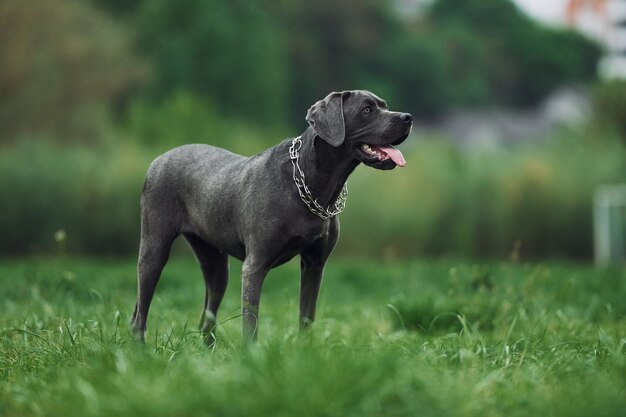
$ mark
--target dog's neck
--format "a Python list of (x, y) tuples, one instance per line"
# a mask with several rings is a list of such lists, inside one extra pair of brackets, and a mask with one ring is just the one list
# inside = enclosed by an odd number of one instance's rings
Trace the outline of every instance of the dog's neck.
[(348, 177), (360, 162), (353, 157), (347, 145), (334, 147), (316, 135), (310, 126), (301, 136), (302, 144), (299, 161), (300, 166), (306, 177), (306, 184), (309, 188), (313, 196), (322, 207), (332, 207), (339, 196)]

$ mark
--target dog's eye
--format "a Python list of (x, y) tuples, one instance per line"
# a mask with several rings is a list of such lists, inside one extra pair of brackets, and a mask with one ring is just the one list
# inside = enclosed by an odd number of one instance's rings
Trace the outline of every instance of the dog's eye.
[(363, 109), (364, 114), (365, 113), (369, 113), (371, 112), (371, 108), (369, 107), (367, 107)]

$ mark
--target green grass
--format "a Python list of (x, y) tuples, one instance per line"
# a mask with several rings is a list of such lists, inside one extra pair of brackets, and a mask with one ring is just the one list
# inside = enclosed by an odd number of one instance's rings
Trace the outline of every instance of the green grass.
[(205, 348), (196, 329), (203, 299), (203, 282), (193, 259), (176, 258), (166, 267), (149, 317), (147, 343), (143, 347), (133, 342), (127, 327), (135, 296), (134, 262), (63, 258), (5, 261), (0, 266), (0, 410), (2, 416), (414, 416), (623, 416), (626, 408), (626, 271), (620, 269), (597, 270), (587, 266), (568, 264), (477, 264), (461, 261), (405, 261), (392, 263), (335, 259), (329, 264), (320, 298), (317, 322), (309, 333), (297, 335), (298, 268), (293, 262), (271, 273), (263, 290), (259, 344), (242, 347), (240, 334), (238, 264), (231, 264), (231, 284), (219, 315), (218, 344), (212, 349)]

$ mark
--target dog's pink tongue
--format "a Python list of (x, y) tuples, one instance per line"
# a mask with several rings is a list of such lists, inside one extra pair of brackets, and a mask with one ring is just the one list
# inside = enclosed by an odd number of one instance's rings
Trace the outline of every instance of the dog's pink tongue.
[(388, 147), (380, 147), (379, 149), (390, 157), (396, 165), (400, 167), (404, 167), (406, 164), (406, 162), (401, 152), (395, 148), (391, 146), (386, 146)]

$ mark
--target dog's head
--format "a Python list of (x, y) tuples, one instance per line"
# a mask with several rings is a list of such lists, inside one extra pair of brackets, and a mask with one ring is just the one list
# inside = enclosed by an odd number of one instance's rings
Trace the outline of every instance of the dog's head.
[(332, 93), (309, 108), (306, 116), (306, 120), (318, 136), (335, 147), (346, 147), (353, 157), (371, 167), (386, 170), (405, 165), (405, 161), (401, 153), (393, 147), (403, 142), (408, 136), (412, 127), (412, 117), (409, 113), (394, 112), (389, 110), (385, 101), (369, 91), (361, 90)]

